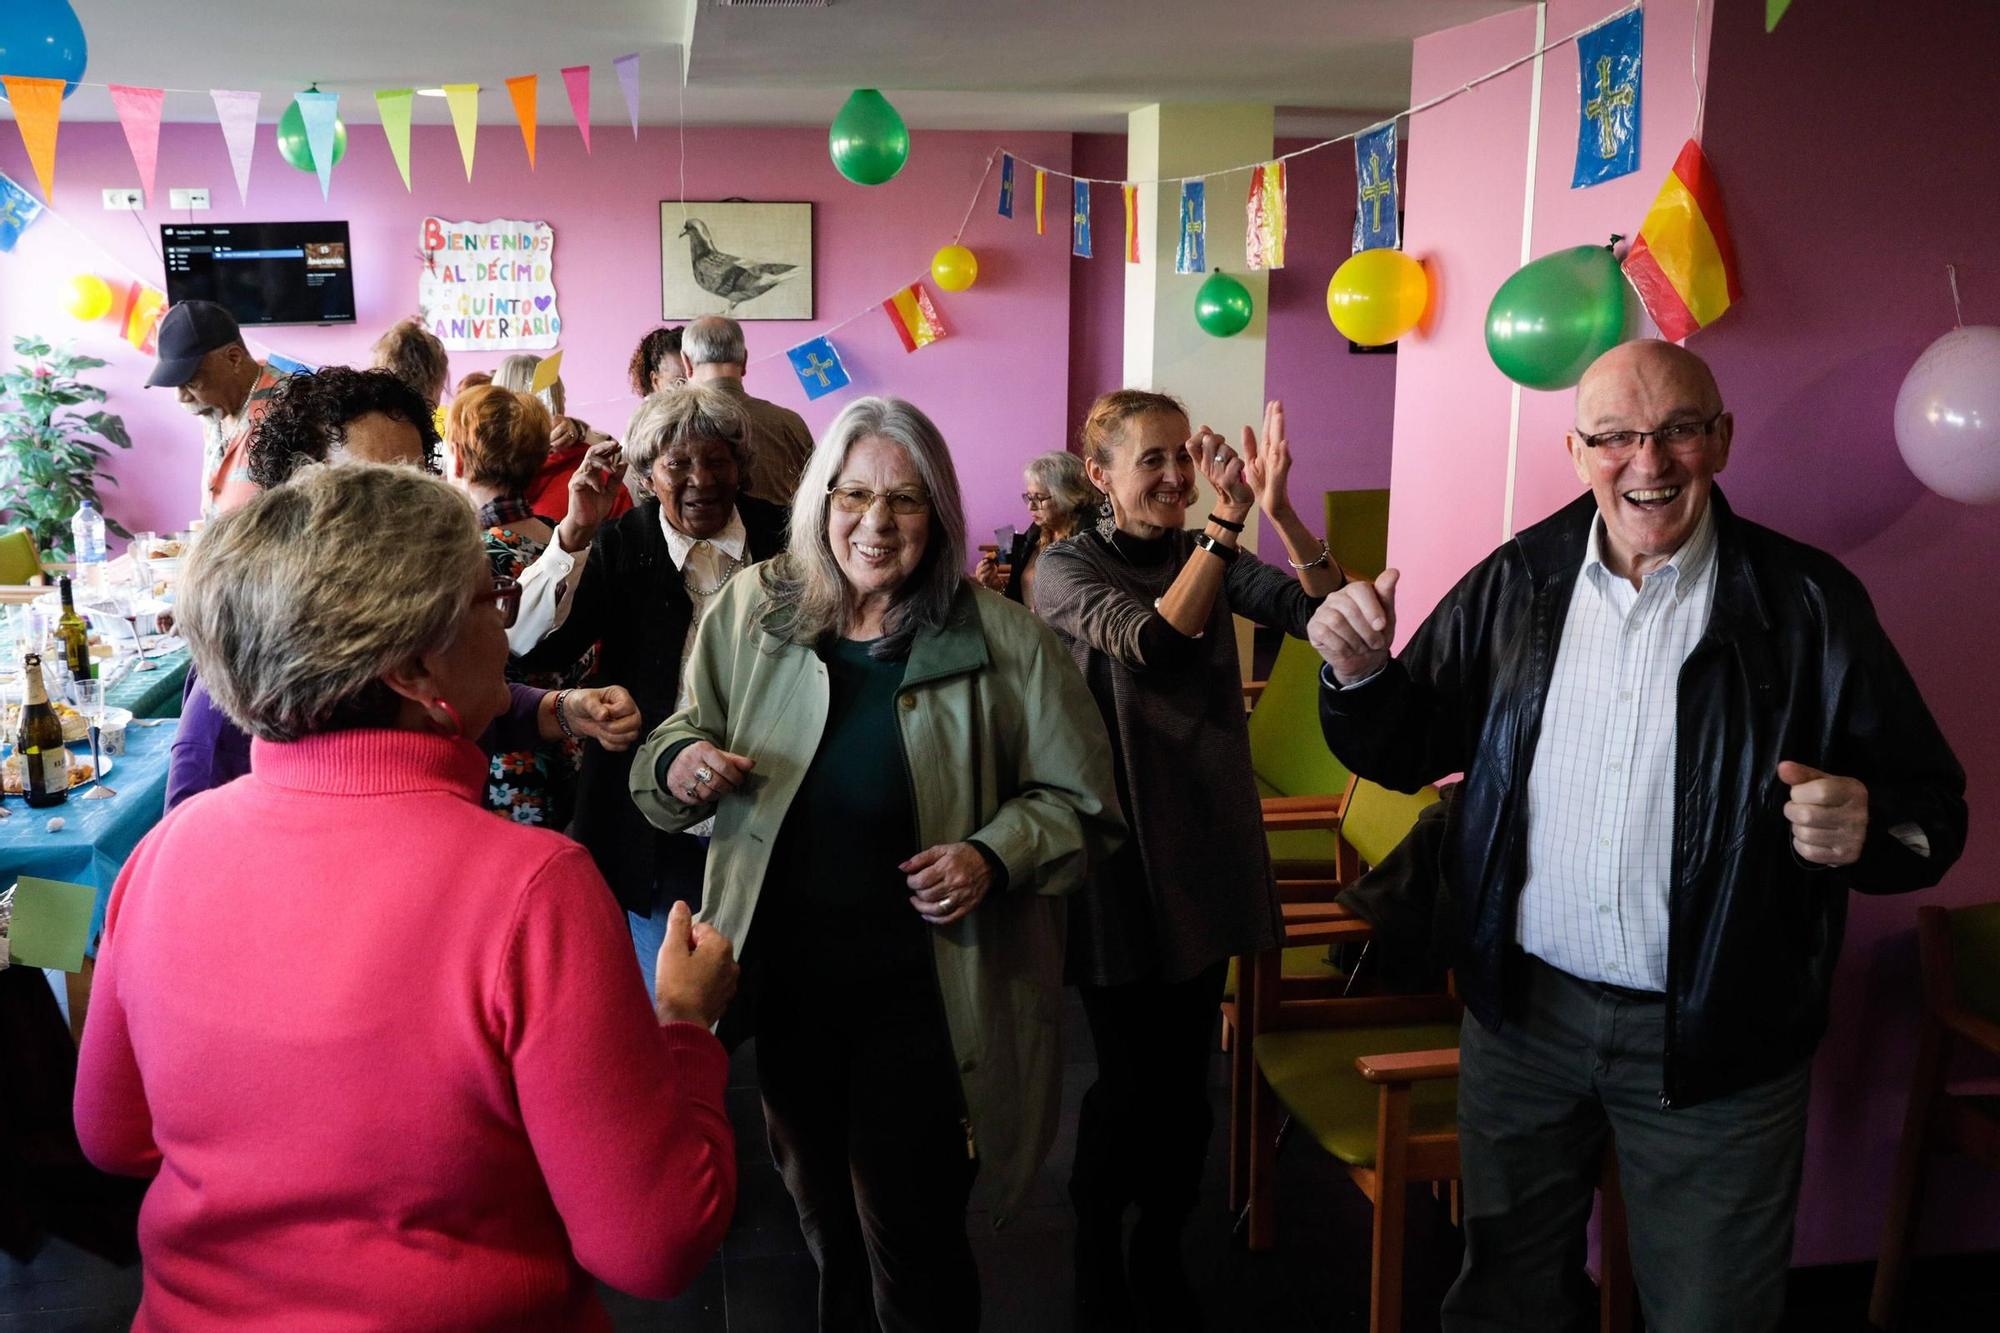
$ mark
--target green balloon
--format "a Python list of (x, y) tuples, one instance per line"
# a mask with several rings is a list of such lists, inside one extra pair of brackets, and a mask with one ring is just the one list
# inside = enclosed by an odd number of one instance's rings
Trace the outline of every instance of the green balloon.
[(1504, 375), (1526, 387), (1546, 391), (1574, 386), (1596, 358), (1634, 334), (1638, 305), (1614, 255), (1608, 247), (1585, 245), (1559, 251), (1525, 265), (1502, 284), (1488, 309), (1485, 338), (1491, 358)]
[(1251, 293), (1241, 282), (1218, 270), (1210, 276), (1197, 291), (1195, 303), (1195, 319), (1204, 331), (1216, 337), (1229, 337), (1241, 332), (1250, 322), (1254, 311)]
[(831, 160), (842, 175), (857, 184), (880, 185), (895, 177), (907, 162), (910, 149), (910, 134), (900, 114), (876, 89), (859, 89), (852, 93), (829, 127), (829, 149)]
[[(293, 101), (281, 116), (277, 129), (277, 142), (282, 157), (288, 164), (301, 171), (310, 173), (316, 170), (299, 103)], [(336, 118), (334, 126), (333, 151), (333, 162), (336, 166), (344, 156), (347, 144), (347, 130), (343, 120)]]

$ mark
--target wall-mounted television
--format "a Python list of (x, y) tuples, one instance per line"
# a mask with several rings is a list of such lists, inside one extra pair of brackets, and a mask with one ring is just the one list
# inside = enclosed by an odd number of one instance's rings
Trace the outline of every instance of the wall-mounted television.
[(242, 325), (355, 323), (356, 313), (348, 224), (344, 221), (252, 223), (162, 224), (162, 246), (169, 303), (195, 298), (225, 305)]

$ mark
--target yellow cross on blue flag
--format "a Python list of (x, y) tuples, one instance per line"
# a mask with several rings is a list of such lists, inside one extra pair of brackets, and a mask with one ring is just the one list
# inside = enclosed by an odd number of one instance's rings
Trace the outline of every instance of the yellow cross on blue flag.
[(1073, 181), (1072, 252), (1075, 257), (1092, 258), (1092, 251), (1090, 220), (1090, 199), (1088, 183), (1081, 179)]
[(0, 173), (0, 252), (12, 251), (22, 231), (39, 219), (44, 210), (43, 204), (6, 175)]
[(822, 336), (788, 349), (786, 354), (808, 398), (813, 401), (847, 386), (850, 382), (839, 355), (829, 338)]
[(1205, 183), (1201, 180), (1183, 181), (1180, 205), (1180, 236), (1176, 254), (1175, 273), (1180, 274), (1205, 273)]
[(1015, 175), (1015, 160), (1012, 155), (1002, 153), (1001, 176), (997, 211), (1000, 216), (1011, 219), (1014, 215)]
[(1579, 37), (1579, 133), (1572, 188), (1584, 188), (1634, 172), (1639, 166), (1643, 32), (1643, 9), (1637, 9), (1601, 24)]
[(1355, 140), (1357, 191), (1357, 211), (1351, 248), (1355, 253), (1372, 248), (1397, 248), (1400, 244), (1396, 122), (1392, 120), (1358, 135)]

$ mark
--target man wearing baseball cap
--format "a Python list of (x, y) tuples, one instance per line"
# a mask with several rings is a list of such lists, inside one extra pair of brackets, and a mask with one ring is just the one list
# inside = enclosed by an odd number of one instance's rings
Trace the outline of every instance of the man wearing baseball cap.
[(248, 443), (256, 425), (286, 374), (257, 361), (244, 343), (237, 322), (225, 307), (210, 301), (190, 300), (173, 305), (160, 322), (157, 335), (159, 358), (147, 386), (176, 388), (180, 405), (203, 421), (204, 439), (201, 504), (204, 519), (238, 506), (257, 493), (248, 473)]

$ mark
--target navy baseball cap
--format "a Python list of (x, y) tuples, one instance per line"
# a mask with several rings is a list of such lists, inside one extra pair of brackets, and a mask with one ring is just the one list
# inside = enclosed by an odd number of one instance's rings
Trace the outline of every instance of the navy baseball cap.
[(242, 341), (238, 322), (223, 305), (203, 300), (186, 300), (171, 306), (157, 328), (158, 361), (147, 381), (147, 387), (181, 387), (194, 377), (202, 360), (209, 352)]

